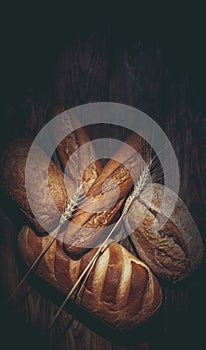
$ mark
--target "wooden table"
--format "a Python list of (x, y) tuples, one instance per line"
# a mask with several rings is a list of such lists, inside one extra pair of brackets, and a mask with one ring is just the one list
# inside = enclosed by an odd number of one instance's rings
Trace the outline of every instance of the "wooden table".
[[(204, 189), (206, 184), (206, 118), (203, 94), (203, 85), (199, 79), (201, 69), (197, 67), (191, 71), (191, 60), (182, 65), (183, 49), (178, 60), (176, 51), (171, 57), (172, 48), (159, 43), (138, 40), (135, 36), (121, 40), (111, 25), (99, 26), (94, 30), (82, 31), (61, 42), (54, 48), (50, 37), (48, 49), (43, 46), (44, 37), (39, 45), (34, 41), (28, 45), (28, 50), (35, 46), (34, 50), (28, 53), (26, 47), (20, 57), (21, 63), (17, 52), (17, 61), (4, 76), (6, 84), (2, 90), (4, 99), (2, 103), (0, 141), (2, 146), (9, 140), (16, 136), (28, 134), (35, 136), (45, 123), (47, 111), (52, 104), (67, 102), (71, 107), (89, 102), (108, 101), (123, 103), (137, 108), (147, 113), (161, 126), (171, 141), (179, 162), (181, 176), (180, 195), (190, 210), (204, 239), (206, 224), (206, 198)], [(1, 225), (0, 245), (1, 257), (1, 301), (4, 305), (1, 315), (2, 342), (7, 345), (2, 348), (9, 349), (14, 346), (22, 348), (87, 350), (166, 349), (172, 348), (179, 349), (199, 348), (205, 338), (204, 329), (206, 280), (205, 264), (189, 280), (174, 287), (164, 284), (164, 301), (160, 312), (150, 325), (130, 335), (121, 334), (117, 335), (89, 322), (89, 328), (84, 323), (84, 317), (79, 321), (75, 319), (68, 328), (71, 317), (67, 312), (63, 311), (51, 331), (47, 330), (49, 322), (58, 309), (50, 295), (44, 294), (44, 288), (35, 288), (35, 282), (32, 278), (23, 284), (9, 306), (5, 306), (5, 300), (23, 275), (23, 269), (17, 255), (17, 235), (25, 218), (1, 195), (1, 209), (0, 213)], [(106, 126), (104, 131), (96, 129), (96, 136), (109, 136), (110, 131)], [(130, 249), (129, 241), (124, 244)], [(20, 71), (17, 70), (20, 61)], [(40, 50), (37, 54), (36, 47)]]

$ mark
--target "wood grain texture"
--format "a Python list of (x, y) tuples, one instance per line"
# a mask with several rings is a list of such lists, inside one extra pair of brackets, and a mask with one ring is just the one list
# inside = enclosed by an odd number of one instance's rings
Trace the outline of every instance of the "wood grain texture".
[[(143, 110), (159, 123), (171, 141), (177, 155), (180, 167), (181, 177), (180, 195), (190, 210), (205, 241), (206, 215), (205, 177), (206, 171), (206, 116), (203, 106), (197, 103), (195, 94), (191, 88), (192, 82), (190, 75), (179, 76), (175, 74), (162, 46), (143, 42), (134, 39), (122, 44), (107, 27), (84, 36), (80, 35), (57, 50), (49, 76), (43, 81), (39, 78), (35, 82), (31, 80), (2, 105), (1, 113), (2, 119), (2, 127), (0, 133), (1, 146), (14, 137), (27, 134), (35, 135), (45, 123), (47, 110), (50, 105), (57, 103), (68, 103), (71, 107), (84, 103), (102, 101), (109, 101), (123, 103)], [(174, 287), (165, 285), (164, 292), (165, 296), (163, 308), (152, 324), (132, 335), (115, 336), (111, 333), (105, 334), (90, 329), (76, 319), (72, 320), (68, 313), (63, 311), (51, 331), (47, 330), (48, 325), (58, 308), (44, 293), (44, 289), (35, 288), (35, 283), (32, 278), (25, 282), (9, 306), (4, 306), (1, 319), (5, 341), (10, 350), (12, 343), (20, 344), (21, 348), (57, 349), (86, 350), (151, 350), (168, 349), (173, 347), (181, 349), (188, 349), (194, 345), (198, 346), (204, 338), (204, 328), (202, 320), (205, 313), (205, 275), (204, 266), (189, 280)], [(1, 236), (0, 240), (1, 262), (0, 273), (1, 305), (5, 304), (5, 300), (17, 284), (24, 272), (24, 267), (20, 264), (17, 252), (17, 234), (23, 222), (22, 216), (18, 212), (2, 194), (0, 218), (1, 222)], [(124, 140), (128, 131), (102, 126), (98, 128), (87, 128), (92, 137), (118, 137)], [(122, 244), (133, 251), (130, 241), (126, 239)]]

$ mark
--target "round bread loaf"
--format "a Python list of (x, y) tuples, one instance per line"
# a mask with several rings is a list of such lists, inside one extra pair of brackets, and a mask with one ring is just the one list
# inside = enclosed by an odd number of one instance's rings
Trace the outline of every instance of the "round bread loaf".
[[(151, 269), (156, 275), (162, 278), (173, 282), (185, 279), (194, 270), (199, 266), (202, 260), (204, 251), (203, 244), (200, 234), (196, 225), (191, 216), (191, 215), (183, 201), (171, 190), (160, 184), (154, 183), (147, 186), (137, 199), (132, 202), (124, 221), (126, 230), (131, 234), (131, 238), (137, 251), (138, 255)], [(176, 202), (173, 211), (171, 215), (171, 205)]]

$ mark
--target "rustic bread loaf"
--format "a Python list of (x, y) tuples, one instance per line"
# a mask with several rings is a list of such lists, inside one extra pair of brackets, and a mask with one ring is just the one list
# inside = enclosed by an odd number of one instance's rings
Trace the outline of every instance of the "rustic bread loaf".
[[(34, 225), (35, 225), (38, 231), (43, 232), (46, 230), (50, 231), (57, 226), (61, 214), (65, 209), (70, 199), (69, 194), (73, 195), (74, 189), (72, 181), (68, 178), (64, 178), (64, 176), (60, 169), (51, 161), (49, 159), (45, 152), (36, 145), (33, 153), (32, 154), (32, 166), (28, 169), (27, 180), (28, 178), (27, 190), (25, 186), (25, 170), (28, 154), (33, 141), (30, 137), (23, 137), (25, 138), (18, 139), (10, 143), (3, 152), (0, 162), (0, 184), (3, 190), (18, 204), (20, 208)], [(37, 215), (35, 217), (29, 205), (28, 196), (30, 196)], [(50, 162), (48, 170), (47, 168), (48, 160)], [(39, 221), (44, 223), (43, 228)], [(47, 191), (49, 188), (49, 199)]]
[[(45, 152), (36, 145), (32, 155), (32, 166), (28, 168), (27, 179), (27, 190), (25, 187), (25, 172), (27, 159), (33, 140), (29, 137), (23, 137), (12, 142), (6, 147), (2, 154), (0, 162), (0, 185), (7, 194), (18, 204), (20, 208), (40, 232), (51, 231), (58, 225), (61, 214), (65, 212), (71, 199), (75, 194), (77, 189), (74, 181), (67, 176), (64, 176), (60, 169), (49, 159)], [(83, 158), (90, 157), (91, 162), (84, 172), (83, 176), (80, 180), (84, 193), (86, 193), (99, 174), (102, 168), (100, 161), (95, 159), (94, 149), (90, 145), (89, 155), (83, 154), (70, 167), (71, 172), (74, 165), (73, 173), (77, 179), (80, 165), (84, 166)], [(69, 151), (64, 156), (64, 161), (68, 160), (72, 153), (78, 146), (82, 145), (89, 140), (82, 127), (74, 132), (72, 137), (69, 136), (63, 141), (70, 145)], [(35, 213), (33, 213), (28, 200), (28, 195), (32, 204), (32, 208), (35, 208)], [(50, 162), (49, 168), (47, 170), (48, 161)], [(47, 190), (49, 187), (49, 196)], [(77, 137), (78, 143), (76, 141)]]
[[(156, 275), (162, 278), (173, 282), (185, 279), (194, 269), (198, 267), (202, 260), (203, 254), (203, 243), (199, 231), (183, 201), (171, 190), (160, 184), (154, 183), (146, 187), (146, 188), (141, 194), (132, 204), (125, 218), (125, 226), (127, 231), (131, 234), (131, 238), (137, 251), (138, 255), (151, 269)], [(176, 201), (172, 215), (170, 212), (171, 204)]]
[[(162, 296), (161, 289), (156, 279), (148, 267), (142, 262), (117, 243), (111, 243), (101, 254), (92, 270), (81, 294), (77, 296), (75, 302), (114, 328), (123, 329), (130, 329), (138, 326), (147, 321), (157, 310), (161, 306)], [(92, 249), (79, 260), (73, 260), (63, 251), (61, 240), (56, 240), (40, 261), (35, 273), (53, 286), (61, 293), (67, 294), (96, 252), (97, 248)], [(31, 266), (33, 262), (47, 244), (50, 236), (38, 237), (30, 227), (24, 226), (19, 235), (19, 250), (21, 255), (28, 266)]]
[(140, 172), (144, 162), (149, 157), (148, 147), (147, 143), (139, 135), (132, 133), (116, 153), (113, 158), (108, 161), (100, 175), (88, 191), (87, 198), (80, 208), (73, 217), (71, 222), (65, 230), (64, 241), (65, 250), (71, 255), (80, 255), (96, 245), (103, 239), (103, 232), (106, 226), (111, 223), (111, 222), (123, 204), (126, 197), (133, 185), (135, 176), (136, 178)]
[[(87, 192), (102, 170), (102, 166), (94, 149), (93, 145), (88, 136), (86, 130), (82, 127), (78, 116), (71, 109), (69, 112), (69, 107), (65, 105), (53, 105), (48, 112), (48, 120), (52, 119), (52, 123), (50, 123), (51, 132), (53, 133), (54, 142), (58, 144), (57, 149), (58, 156), (64, 170), (65, 168), (67, 173), (75, 183), (78, 181), (83, 184), (83, 189), (86, 194)], [(65, 132), (66, 129), (67, 136), (60, 142), (58, 142), (60, 135), (60, 131)], [(52, 118), (60, 114), (62, 114), (56, 119)], [(65, 112), (65, 116), (61, 113)]]

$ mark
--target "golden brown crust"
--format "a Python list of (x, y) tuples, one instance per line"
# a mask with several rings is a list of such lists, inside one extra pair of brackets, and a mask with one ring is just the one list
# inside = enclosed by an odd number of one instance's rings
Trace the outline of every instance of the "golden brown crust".
[[(2, 155), (0, 162), (1, 186), (6, 193), (18, 204), (20, 208), (40, 232), (47, 230), (50, 231), (58, 224), (60, 215), (64, 211), (69, 199), (67, 194), (73, 194), (74, 192), (73, 184), (69, 178), (65, 178), (59, 169), (37, 145), (32, 155), (32, 164), (27, 173), (27, 190), (25, 187), (25, 170), (28, 154), (33, 140), (29, 137), (25, 137), (12, 142), (7, 146)], [(28, 199), (29, 195), (32, 202), (32, 207), (35, 207), (35, 210), (36, 218), (31, 210)], [(43, 229), (38, 221), (45, 223)], [(49, 169), (46, 168), (49, 160)], [(49, 199), (48, 196), (47, 189), (49, 189)]]
[[(172, 201), (176, 199), (176, 195), (169, 189), (159, 184), (152, 184), (152, 198), (149, 186), (132, 205), (126, 217), (125, 226), (130, 234), (139, 256), (151, 269), (157, 276), (174, 282), (188, 277), (193, 270), (199, 266), (203, 257), (203, 243), (199, 232), (188, 210), (182, 200), (178, 197), (172, 214), (169, 213)], [(164, 226), (158, 228), (163, 218)], [(165, 198), (162, 196), (165, 191)]]
[[(68, 135), (58, 144), (57, 149), (58, 155), (62, 165), (63, 169), (66, 169), (68, 174), (73, 180), (75, 183), (78, 179), (83, 185), (83, 189), (86, 194), (89, 189), (98, 176), (102, 170), (102, 166), (100, 160), (99, 160), (92, 144), (84, 128), (82, 127), (78, 117), (74, 112), (70, 111), (66, 113), (66, 119), (62, 118), (58, 118), (58, 127), (54, 127), (56, 126), (55, 119), (52, 124), (52, 131), (55, 141), (57, 141), (58, 137), (59, 128), (68, 131)], [(50, 119), (67, 110), (69, 110), (69, 107), (65, 105), (54, 105), (50, 110), (48, 114)], [(69, 115), (73, 113), (73, 118), (75, 115), (75, 118), (69, 119)], [(70, 131), (75, 130), (72, 132)]]
[(87, 198), (75, 215), (72, 220), (72, 225), (70, 224), (65, 231), (64, 242), (65, 248), (70, 255), (77, 255), (81, 254), (89, 248), (95, 246), (101, 237), (104, 227), (111, 223), (112, 219), (121, 207), (128, 193), (133, 185), (133, 179), (140, 171), (143, 162), (142, 158), (147, 160), (148, 152), (148, 147), (145, 141), (136, 134), (131, 134), (120, 149), (116, 153), (113, 159), (108, 162), (101, 173), (88, 192)]
[[(111, 326), (120, 329), (130, 329), (138, 326), (147, 321), (157, 310), (160, 306), (162, 301), (162, 291), (156, 279), (147, 266), (120, 245), (116, 243), (112, 243), (106, 248), (97, 261), (89, 277), (83, 292), (80, 296), (78, 296), (76, 302)], [(35, 272), (38, 275), (53, 286), (62, 293), (67, 294), (91, 259), (94, 255), (97, 248), (91, 250), (79, 260), (73, 260), (64, 252), (60, 241), (56, 241), (45, 254)], [(25, 226), (21, 231), (19, 238), (19, 249), (22, 257), (29, 267), (47, 243), (51, 236), (37, 237), (31, 228)]]

